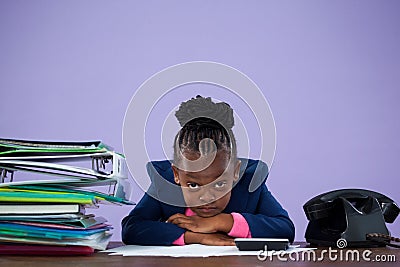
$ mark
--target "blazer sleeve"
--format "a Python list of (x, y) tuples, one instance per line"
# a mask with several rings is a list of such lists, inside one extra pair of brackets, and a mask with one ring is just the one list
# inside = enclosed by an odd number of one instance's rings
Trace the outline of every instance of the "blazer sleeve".
[(258, 189), (259, 191), (258, 199), (256, 209), (254, 213), (241, 213), (246, 220), (249, 226), (252, 238), (260, 237), (258, 238), (287, 238), (291, 242), (293, 242), (295, 233), (295, 227), (288, 214), (277, 201), (268, 190), (265, 184)]
[(170, 245), (183, 234), (185, 230), (173, 224), (167, 223), (164, 221), (170, 216), (163, 214), (163, 210), (160, 202), (146, 194), (145, 194), (135, 208), (122, 221), (122, 240), (125, 244), (146, 245)]

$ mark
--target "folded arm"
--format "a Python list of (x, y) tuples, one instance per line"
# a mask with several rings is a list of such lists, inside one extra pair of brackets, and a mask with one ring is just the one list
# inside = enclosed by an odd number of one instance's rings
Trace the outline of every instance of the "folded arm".
[(162, 211), (161, 203), (146, 194), (131, 212), (131, 213), (122, 220), (122, 240), (125, 244), (148, 245), (170, 245), (184, 233), (185, 229), (173, 224), (165, 222), (168, 217), (166, 218)]

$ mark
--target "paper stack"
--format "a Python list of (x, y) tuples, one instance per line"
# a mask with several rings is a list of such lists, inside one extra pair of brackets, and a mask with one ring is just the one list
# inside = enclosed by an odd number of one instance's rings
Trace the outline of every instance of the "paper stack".
[[(0, 254), (83, 255), (93, 253), (95, 249), (101, 250), (105, 249), (111, 236), (110, 232), (112, 228), (105, 219), (88, 213), (89, 209), (97, 207), (101, 204), (112, 204), (116, 205), (133, 204), (129, 200), (130, 193), (126, 163), (123, 155), (114, 152), (111, 148), (99, 141), (87, 142), (48, 142), (6, 139), (0, 139)], [(86, 164), (90, 167), (77, 166)]]

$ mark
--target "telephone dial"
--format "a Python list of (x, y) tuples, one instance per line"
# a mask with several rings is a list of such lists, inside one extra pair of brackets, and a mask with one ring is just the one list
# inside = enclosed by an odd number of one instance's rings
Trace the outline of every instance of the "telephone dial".
[(347, 247), (373, 247), (389, 245), (396, 247), (400, 246), (392, 242), (400, 242), (398, 238), (391, 237), (385, 223), (390, 223), (394, 222), (400, 211), (399, 207), (391, 198), (379, 193), (362, 189), (341, 189), (321, 194), (311, 199), (304, 204), (303, 208), (309, 222), (306, 230), (305, 237), (307, 242), (313, 245), (322, 246), (338, 246), (338, 240), (346, 240)]

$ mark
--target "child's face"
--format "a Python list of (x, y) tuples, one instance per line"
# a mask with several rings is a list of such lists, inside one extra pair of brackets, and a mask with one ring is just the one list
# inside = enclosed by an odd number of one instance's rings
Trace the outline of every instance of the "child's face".
[[(231, 191), (234, 181), (238, 180), (240, 165), (240, 161), (234, 160), (236, 161), (230, 163), (229, 156), (225, 151), (219, 151), (216, 155), (214, 161), (206, 169), (196, 172), (190, 172), (179, 169), (175, 166), (172, 166), (174, 174), (174, 178), (176, 183), (181, 185), (186, 204), (199, 216), (204, 217), (211, 217), (220, 213), (226, 208), (231, 196)], [(197, 160), (200, 155), (193, 153), (182, 153), (189, 160)]]

